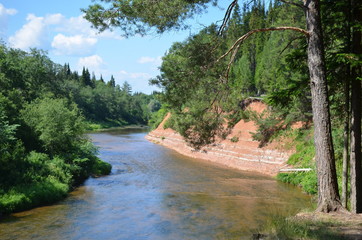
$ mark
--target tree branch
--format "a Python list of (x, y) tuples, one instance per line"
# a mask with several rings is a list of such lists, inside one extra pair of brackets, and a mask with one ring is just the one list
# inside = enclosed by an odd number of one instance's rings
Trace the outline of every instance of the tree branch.
[(309, 37), (309, 32), (303, 29), (295, 27), (272, 27), (270, 28), (254, 29), (245, 34), (235, 41), (235, 42), (231, 48), (224, 54), (218, 59), (217, 59), (215, 63), (217, 63), (221, 60), (227, 56), (232, 52), (232, 56), (231, 56), (227, 69), (226, 76), (227, 78), (231, 67), (231, 64), (234, 62), (235, 58), (237, 52), (240, 47), (241, 43), (247, 39), (253, 34), (257, 32), (280, 31), (289, 30), (290, 30), (298, 32), (303, 34), (307, 37)]
[(227, 10), (223, 19), (223, 22), (219, 29), (218, 34), (219, 35), (221, 35), (223, 31), (226, 27), (228, 21), (229, 21), (231, 14), (231, 13), (233, 9), (237, 3), (237, 0), (233, 0), (233, 2), (229, 5)]
[(295, 40), (302, 39), (302, 37), (297, 37), (295, 38), (290, 41), (289, 42), (286, 46), (279, 54), (279, 56), (292, 44)]

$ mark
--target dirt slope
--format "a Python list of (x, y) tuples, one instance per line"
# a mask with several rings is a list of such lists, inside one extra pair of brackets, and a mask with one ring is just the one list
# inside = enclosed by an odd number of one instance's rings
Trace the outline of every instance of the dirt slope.
[[(171, 115), (167, 115), (161, 124), (154, 130), (147, 135), (146, 139), (169, 148), (173, 149), (182, 154), (190, 157), (197, 158), (225, 165), (226, 166), (242, 170), (253, 171), (269, 175), (276, 175), (281, 168), (286, 168), (286, 162), (291, 154), (293, 153), (293, 150), (285, 150), (282, 143), (273, 143), (261, 148), (258, 147), (259, 143), (253, 140), (250, 132), (256, 132), (256, 125), (251, 121), (246, 122), (243, 120), (237, 123), (225, 140), (219, 139), (214, 144), (206, 146), (200, 151), (196, 151), (192, 148), (188, 146), (180, 135), (170, 128), (166, 129), (163, 128), (164, 124)], [(258, 101), (254, 101), (247, 108), (257, 112), (261, 112), (266, 109), (266, 105)], [(230, 139), (237, 136), (239, 138), (238, 142), (232, 142)]]

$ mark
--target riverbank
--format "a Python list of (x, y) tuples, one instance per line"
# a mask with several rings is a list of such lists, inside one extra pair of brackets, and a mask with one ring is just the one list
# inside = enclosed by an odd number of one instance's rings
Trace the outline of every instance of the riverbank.
[(118, 125), (102, 123), (96, 123), (88, 122), (87, 121), (86, 126), (87, 133), (98, 132), (111, 131), (115, 130), (128, 129), (148, 129), (149, 127), (150, 126), (144, 125), (138, 125), (134, 124), (126, 125)]
[(295, 216), (287, 218), (280, 216), (273, 217), (271, 221), (268, 222), (264, 229), (258, 233), (254, 234), (254, 239), (311, 239), (348, 240), (358, 240), (362, 239), (362, 214), (351, 214), (347, 212), (332, 213), (302, 212)]
[[(214, 144), (206, 146), (197, 151), (187, 145), (182, 136), (170, 128), (164, 129), (165, 122), (171, 117), (169, 113), (158, 127), (147, 135), (146, 139), (153, 142), (175, 150), (180, 153), (187, 156), (201, 159), (221, 164), (231, 168), (247, 171), (253, 171), (273, 176), (276, 176), (280, 169), (289, 167), (286, 163), (289, 158), (294, 152), (294, 148), (291, 148), (287, 141), (283, 141), (271, 143), (266, 146), (259, 147), (259, 142), (252, 139), (252, 132), (256, 132), (257, 128), (254, 122), (250, 121), (242, 120), (237, 123), (225, 139), (218, 139)], [(248, 107), (249, 110), (260, 113), (266, 109), (266, 105), (258, 101), (254, 101)]]

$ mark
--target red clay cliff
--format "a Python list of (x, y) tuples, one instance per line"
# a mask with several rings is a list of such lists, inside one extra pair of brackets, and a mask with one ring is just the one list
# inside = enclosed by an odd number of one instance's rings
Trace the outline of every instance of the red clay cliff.
[[(259, 142), (252, 139), (251, 132), (255, 132), (257, 128), (254, 122), (241, 120), (234, 127), (226, 139), (218, 139), (215, 143), (202, 148), (201, 150), (196, 151), (185, 142), (180, 134), (170, 128), (164, 129), (164, 124), (170, 116), (170, 114), (168, 114), (159, 126), (154, 130), (149, 133), (146, 137), (148, 140), (164, 146), (173, 149), (182, 154), (191, 157), (205, 160), (217, 163), (240, 170), (253, 171), (269, 175), (276, 175), (280, 169), (285, 168), (287, 166), (286, 162), (294, 150), (286, 150), (283, 143), (274, 142), (263, 147), (259, 147)], [(248, 109), (259, 113), (263, 111), (267, 108), (265, 104), (259, 101), (253, 101), (248, 107)], [(231, 138), (238, 138), (238, 142), (232, 142)]]

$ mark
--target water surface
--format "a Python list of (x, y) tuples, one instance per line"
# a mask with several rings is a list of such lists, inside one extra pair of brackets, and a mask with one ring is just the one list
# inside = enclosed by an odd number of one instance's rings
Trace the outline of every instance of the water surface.
[(287, 216), (310, 206), (310, 198), (295, 187), (278, 182), (271, 178), (259, 174), (228, 169), (211, 163), (182, 156), (174, 151), (144, 140), (145, 131), (128, 129), (115, 131), (90, 134), (95, 144), (100, 147), (100, 157), (113, 165), (112, 175), (100, 178), (91, 178), (83, 185), (70, 194), (68, 198), (54, 205), (19, 213), (0, 221), (0, 239), (126, 239), (133, 240), (150, 239), (154, 240), (213, 239), (248, 239), (275, 214)]

